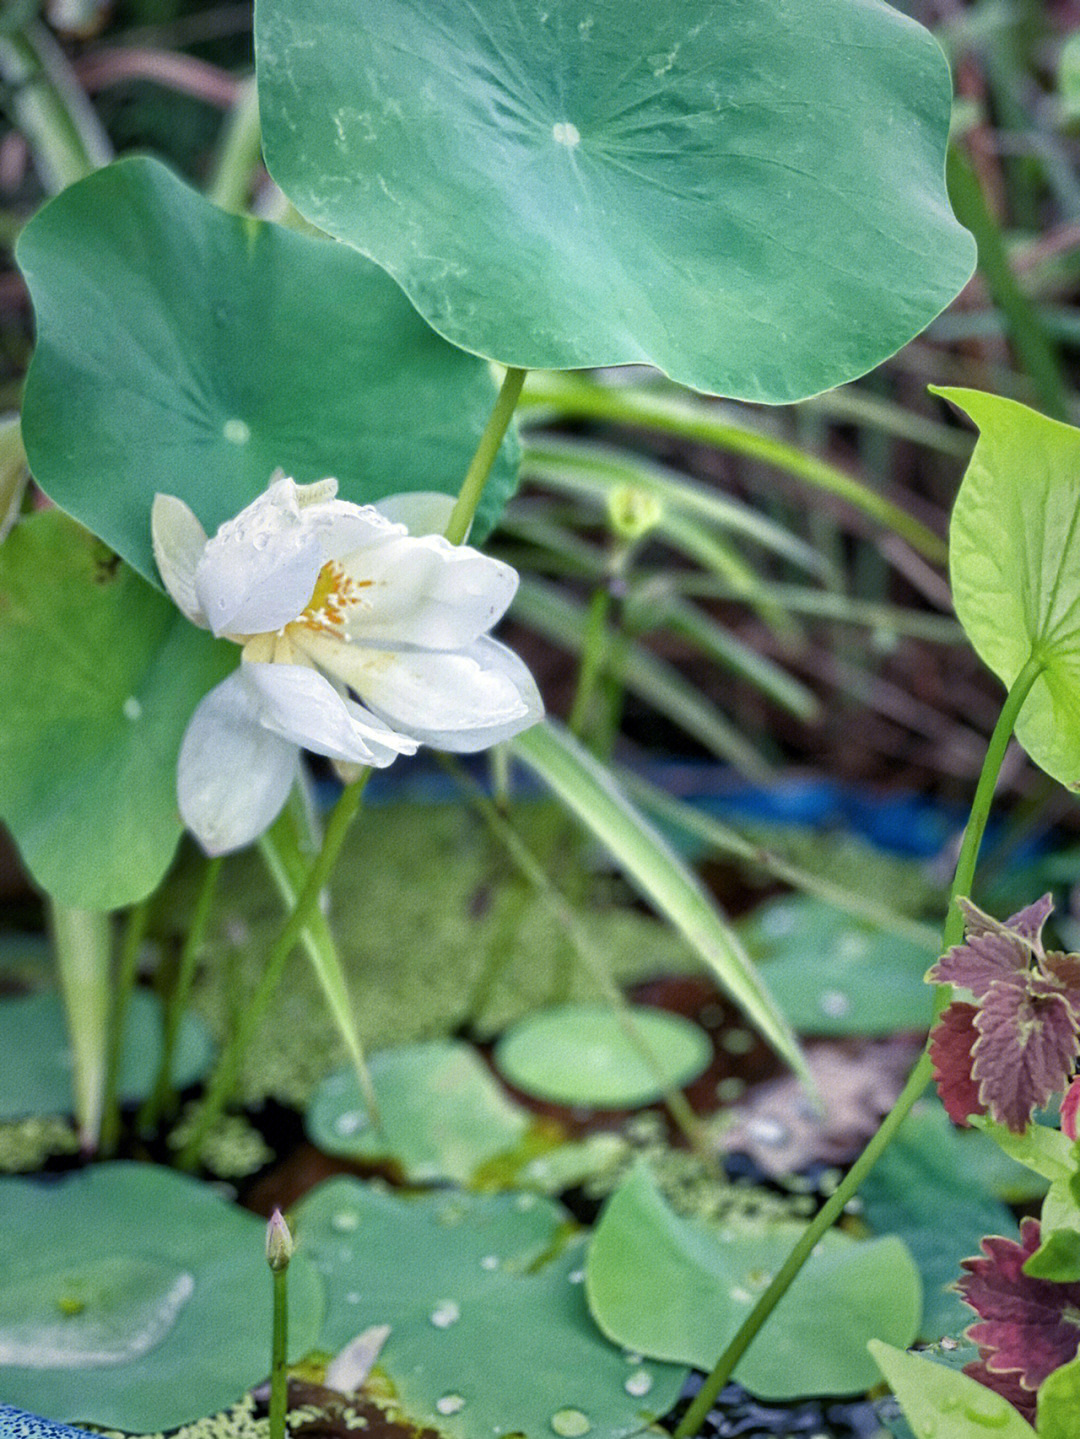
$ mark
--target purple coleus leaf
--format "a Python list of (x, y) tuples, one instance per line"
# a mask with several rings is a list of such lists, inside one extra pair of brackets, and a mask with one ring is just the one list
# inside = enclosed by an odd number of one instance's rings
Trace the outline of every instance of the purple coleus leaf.
[(957, 1000), (948, 1006), (932, 1031), (930, 1053), (942, 1102), (953, 1121), (965, 1125), (970, 1115), (985, 1113), (1017, 1134), (1025, 1129), (1035, 1109), (1045, 1106), (1068, 1082), (1080, 1050), (1080, 956), (1045, 952), (1040, 934), (1053, 905), (1049, 893), (1003, 922), (996, 921), (965, 899), (958, 901), (965, 919), (965, 942), (953, 948), (928, 971), (927, 979), (964, 988), (976, 1001)]
[(979, 1096), (979, 1086), (972, 1074), (973, 1063), (972, 1050), (979, 1036), (974, 1022), (978, 1012), (976, 1006), (960, 1001), (954, 1001), (943, 1012), (931, 1033), (929, 1050), (940, 1099), (953, 1122), (967, 1127), (969, 1115), (986, 1113), (986, 1108)]
[(967, 1374), (1000, 1393), (1033, 1420), (1036, 1390), (1050, 1373), (1075, 1358), (1080, 1347), (1080, 1283), (1063, 1283), (1026, 1276), (1022, 1267), (1040, 1245), (1040, 1224), (1033, 1218), (1022, 1220), (1020, 1242), (995, 1236), (982, 1240), (982, 1255), (961, 1262), (966, 1273), (955, 1286), (964, 1302), (974, 1309), (980, 1321), (967, 1328), (966, 1334), (979, 1348), (980, 1360), (964, 1367)]

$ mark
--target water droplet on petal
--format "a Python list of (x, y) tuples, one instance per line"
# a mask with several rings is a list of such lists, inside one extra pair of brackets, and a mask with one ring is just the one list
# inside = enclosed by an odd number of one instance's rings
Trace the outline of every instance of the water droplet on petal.
[(566, 1408), (558, 1411), (550, 1417), (550, 1425), (553, 1431), (563, 1439), (577, 1439), (591, 1430), (591, 1422), (583, 1412), (574, 1408)]
[(456, 1393), (449, 1393), (436, 1400), (435, 1407), (440, 1414), (447, 1416), (459, 1413), (466, 1406), (464, 1397)]
[(627, 1393), (633, 1397), (641, 1398), (648, 1394), (653, 1386), (652, 1376), (645, 1369), (639, 1369), (625, 1380), (624, 1387)]
[(346, 1302), (351, 1305), (355, 1305), (360, 1303), (361, 1297), (360, 1292), (353, 1290), (346, 1292), (345, 1298)]
[(460, 1307), (455, 1301), (447, 1300), (439, 1303), (429, 1316), (430, 1323), (437, 1328), (444, 1329), (457, 1322), (460, 1317)]
[(576, 1285), (584, 1282), (586, 1272), (582, 1269), (575, 1269), (569, 1273), (568, 1278), (569, 1282)]
[(123, 702), (122, 709), (125, 718), (133, 722), (138, 720), (142, 717), (143, 709), (141, 703), (135, 696), (130, 696)]
[(577, 126), (570, 122), (558, 122), (552, 126), (552, 138), (559, 144), (571, 149), (575, 148), (580, 142), (581, 136)]
[(625, 1351), (623, 1357), (628, 1364), (635, 1367), (640, 1366), (643, 1362), (643, 1356), (637, 1352), (631, 1351)]
[(493, 1271), (498, 1269), (500, 1261), (497, 1255), (491, 1254), (483, 1256), (480, 1260), (480, 1267), (487, 1271)]
[(360, 1221), (359, 1215), (354, 1211), (346, 1211), (342, 1210), (332, 1215), (330, 1222), (333, 1229), (340, 1232), (353, 1232), (359, 1227)]

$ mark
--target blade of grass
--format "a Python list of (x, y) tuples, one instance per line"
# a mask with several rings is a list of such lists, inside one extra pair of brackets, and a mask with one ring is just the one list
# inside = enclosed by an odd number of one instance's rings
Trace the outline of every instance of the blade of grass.
[[(672, 667), (624, 636), (608, 655), (608, 673), (705, 746), (749, 778), (765, 779), (771, 771), (757, 749)], [(522, 579), (511, 610), (514, 618), (565, 650), (579, 654), (586, 625), (586, 609), (552, 587), (536, 580)]]
[[(789, 585), (767, 585), (767, 592), (784, 608), (796, 613), (849, 625), (870, 627), (942, 644), (966, 643), (958, 621), (948, 616), (907, 609), (879, 602), (853, 598), (842, 594)], [(694, 575), (678, 575), (662, 572), (643, 582), (657, 590), (657, 603), (663, 603), (662, 595), (673, 592), (693, 597), (738, 600), (743, 597), (737, 587), (724, 582)]]
[(1068, 389), (1059, 357), (1044, 330), (1034, 306), (1024, 293), (1012, 271), (1004, 238), (988, 204), (973, 166), (957, 144), (951, 144), (947, 156), (947, 179), (950, 198), (957, 217), (975, 236), (978, 247), (978, 268), (994, 301), (1003, 314), (1012, 348), (1020, 365), (1031, 379), (1041, 405), (1051, 417), (1068, 422), (1069, 416)]
[(89, 1154), (97, 1148), (101, 1128), (106, 1071), (111, 985), (111, 921), (108, 913), (71, 908), (49, 901), (50, 920), (72, 1052), (75, 1113), (82, 1149)]
[(548, 786), (575, 818), (610, 852), (632, 884), (684, 936), (720, 984), (777, 1052), (798, 1074), (812, 1094), (815, 1087), (795, 1037), (734, 932), (689, 869), (660, 834), (623, 793), (610, 771), (595, 761), (557, 722), (549, 719), (510, 740), (511, 752)]
[[(750, 428), (741, 417), (736, 422), (733, 409), (705, 399), (682, 395), (653, 393), (642, 387), (600, 385), (579, 376), (547, 372), (531, 375), (527, 399), (554, 407), (560, 414), (626, 424), (699, 441), (764, 463), (841, 499), (897, 533), (918, 552), (937, 565), (947, 561), (947, 548), (943, 540), (902, 508), (841, 469), (768, 434)], [(527, 408), (521, 418), (529, 418)]]
[[(336, 1026), (350, 1056), (360, 1088), (374, 1123), (378, 1123), (378, 1112), (373, 1087), (355, 1017), (354, 1007), (334, 937), (324, 914), (317, 906), (312, 911), (299, 939), (307, 954)], [(291, 815), (287, 809), (276, 823), (258, 840), (260, 854), (288, 913), (296, 907), (311, 868), (311, 858), (303, 853)]]
[[(751, 683), (786, 711), (805, 721), (812, 721), (820, 715), (820, 702), (814, 693), (766, 656), (746, 644), (695, 606), (672, 595), (658, 605), (654, 591), (647, 589), (641, 601), (636, 590), (627, 603), (628, 622), (637, 634), (654, 630), (670, 631), (688, 640), (709, 659)], [(647, 620), (647, 631), (635, 627), (638, 619)]]
[(921, 946), (936, 956), (939, 936), (935, 928), (897, 912), (876, 898), (850, 889), (788, 862), (765, 847), (751, 841), (718, 819), (671, 795), (642, 777), (621, 769), (615, 772), (626, 793), (656, 820), (703, 842), (716, 852), (733, 857), (804, 893), (811, 895), (879, 929)]
[(554, 440), (531, 436), (524, 448), (522, 472), (548, 486), (592, 499), (597, 506), (606, 509), (608, 493), (615, 487), (630, 485), (646, 490), (660, 500), (665, 512), (656, 528), (664, 534), (668, 510), (685, 519), (692, 517), (751, 541), (815, 575), (825, 574), (829, 568), (818, 553), (790, 530), (761, 515), (757, 510), (668, 469), (620, 450), (589, 443)]

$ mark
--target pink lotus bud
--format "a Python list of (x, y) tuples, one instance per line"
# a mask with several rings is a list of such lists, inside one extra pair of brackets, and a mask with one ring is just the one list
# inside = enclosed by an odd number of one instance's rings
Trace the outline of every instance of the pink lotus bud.
[(272, 1271), (279, 1272), (287, 1267), (292, 1256), (294, 1247), (290, 1231), (279, 1209), (275, 1208), (268, 1223), (266, 1238), (266, 1253), (267, 1261)]

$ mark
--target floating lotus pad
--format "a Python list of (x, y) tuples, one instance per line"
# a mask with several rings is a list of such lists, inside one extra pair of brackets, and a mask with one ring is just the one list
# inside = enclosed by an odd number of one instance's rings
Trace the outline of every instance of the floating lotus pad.
[(741, 928), (742, 938), (781, 1010), (800, 1035), (880, 1035), (927, 1028), (933, 1020), (933, 992), (922, 976), (935, 955), (915, 943), (881, 931), (815, 898), (788, 895), (760, 906)]
[(943, 53), (926, 30), (877, 0), (768, 0), (718, 5), (711, 0), (558, 0), (485, 0), (449, 9), (437, 0), (392, 0), (361, 7), (353, 0), (257, 0), (256, 43), (265, 153), (274, 178), (304, 215), (386, 267), (430, 324), (456, 344), (511, 365), (549, 369), (648, 362), (695, 389), (779, 403), (812, 394), (863, 374), (907, 342), (954, 297), (973, 271), (976, 247), (949, 210), (943, 178), (952, 86)]
[[(649, 1172), (639, 1166), (606, 1205), (590, 1248), (586, 1273), (589, 1308), (602, 1330), (614, 1340), (646, 1355), (689, 1363), (708, 1371), (738, 1329), (806, 1226), (786, 1222), (724, 1230), (679, 1216), (665, 1204)], [(863, 1391), (875, 1382), (875, 1368), (865, 1350), (872, 1336), (907, 1346), (917, 1335), (921, 1304), (919, 1275), (902, 1241), (891, 1237), (859, 1243), (833, 1229), (826, 1234), (770, 1318), (766, 1338), (747, 1352), (734, 1375), (753, 1395), (782, 1400), (809, 1394), (843, 1394)]]
[(309, 1138), (325, 1152), (351, 1158), (392, 1160), (399, 1164), (410, 1183), (426, 1183), (444, 1178), (467, 1184), (481, 1164), (518, 1145), (529, 1125), (529, 1115), (506, 1096), (471, 1046), (450, 1040), (385, 1049), (373, 1057), (369, 1065), (381, 1122), (377, 1130), (370, 1123), (354, 1072), (346, 1069), (327, 1078), (317, 1092), (305, 1117)]
[[(53, 992), (0, 1000), (0, 1123), (34, 1115), (55, 1115), (71, 1113), (72, 1100), (70, 1044), (61, 998)], [(143, 991), (133, 992), (125, 1021), (117, 1088), (121, 1101), (132, 1102), (147, 1096), (155, 1081), (161, 1052), (161, 1007), (157, 998)], [(212, 1056), (212, 1044), (204, 1023), (190, 1012), (181, 1021), (172, 1072), (176, 1088), (183, 1089), (205, 1073)]]
[[(108, 1162), (59, 1180), (0, 1179), (0, 1272), (0, 1392), (15, 1405), (60, 1419), (140, 1432), (165, 1429), (219, 1410), (267, 1374), (270, 1351), (271, 1286), (265, 1259), (265, 1225), (199, 1181), (150, 1165)], [(308, 1261), (298, 1254), (290, 1267), (290, 1354), (297, 1359), (314, 1346), (323, 1314), (322, 1286)]]
[(456, 1439), (489, 1439), (493, 1433), (590, 1434), (595, 1439), (615, 1439), (638, 1432), (676, 1402), (686, 1371), (677, 1365), (632, 1363), (602, 1336), (587, 1313), (583, 1292), (584, 1239), (566, 1239), (567, 1215), (557, 1204), (528, 1194), (484, 1196), (451, 1192), (403, 1199), (350, 1179), (333, 1179), (313, 1190), (296, 1210), (298, 1240), (325, 1278), (329, 1306), (320, 1346), (336, 1352), (371, 1324), (389, 1324), (392, 1330), (378, 1361), (392, 1382), (404, 1413)]
[(961, 408), (979, 427), (980, 435), (954, 507), (950, 529), (950, 571), (956, 614), (982, 660), (1009, 687), (1035, 652), (1046, 664), (1024, 704), (1015, 727), (1016, 736), (1034, 761), (1061, 783), (1080, 791), (1080, 430), (1046, 417), (1014, 401), (968, 389), (941, 389), (937, 392)]
[[(119, 161), (70, 187), (37, 214), (20, 235), (18, 257), (34, 302), (38, 339), (24, 394), (22, 429), (32, 472), (47, 493), (157, 585), (150, 543), (150, 507), (156, 491), (177, 495), (189, 504), (209, 533), (260, 494), (278, 466), (302, 483), (336, 475), (342, 498), (361, 503), (406, 490), (457, 492), (496, 394), (488, 367), (439, 341), (383, 272), (346, 247), (222, 212), (152, 160)], [(490, 529), (515, 481), (517, 450), (513, 439), (504, 446), (478, 512), (476, 536)]]
[[(668, 1087), (680, 1088), (702, 1073), (712, 1058), (711, 1041), (702, 1029), (682, 1017), (652, 1008), (632, 1007), (624, 1014), (605, 1004), (571, 1004), (545, 1010), (520, 1021), (500, 1041), (495, 1050), (496, 1066), (512, 1085), (535, 1097), (564, 1104), (619, 1109), (655, 1102)], [(626, 1028), (627, 1019), (637, 1034), (636, 1040)]]
[(0, 734), (0, 815), (8, 825), (35, 880), (62, 904), (93, 909), (112, 909), (135, 902), (157, 888), (182, 834), (176, 799), (176, 763), (183, 731), (198, 700), (237, 663), (235, 647), (215, 643), (100, 543), (58, 511), (24, 518), (0, 548), (0, 673), (4, 675), (5, 721)]

